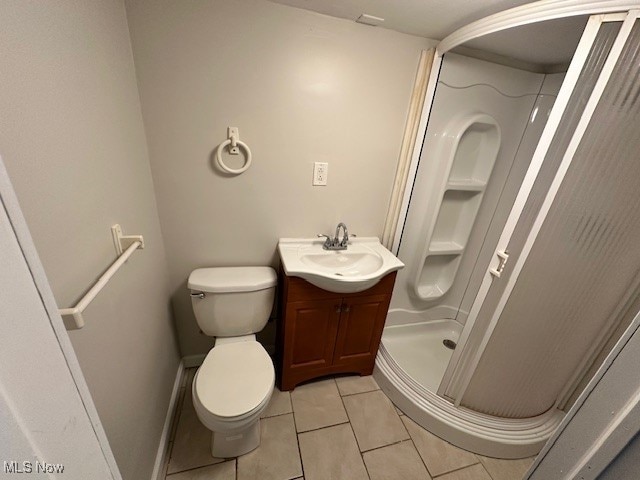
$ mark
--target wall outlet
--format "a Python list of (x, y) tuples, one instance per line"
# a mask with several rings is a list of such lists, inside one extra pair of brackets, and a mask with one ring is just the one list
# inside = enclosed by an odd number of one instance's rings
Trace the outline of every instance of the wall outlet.
[(328, 162), (314, 162), (313, 179), (313, 186), (327, 186), (328, 168)]

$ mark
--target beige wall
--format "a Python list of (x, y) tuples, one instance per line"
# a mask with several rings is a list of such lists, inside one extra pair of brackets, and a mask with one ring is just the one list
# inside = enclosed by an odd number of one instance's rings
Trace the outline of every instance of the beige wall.
[[(420, 50), (433, 45), (432, 41), (383, 29), (374, 28), (260, 0), (215, 0), (200, 2), (126, 0), (128, 15), (153, 175), (170, 270), (172, 297), (183, 355), (205, 353), (212, 341), (198, 333), (186, 289), (186, 280), (192, 268), (221, 265), (277, 265), (276, 243), (279, 237), (311, 237), (320, 232), (331, 232), (339, 221), (345, 221), (352, 233), (381, 236)], [(227, 126), (239, 126), (240, 136), (253, 150), (253, 166), (238, 177), (225, 176), (212, 167), (211, 153), (226, 137)], [(311, 187), (312, 169), (314, 161), (329, 161), (328, 187)]]
[(112, 224), (121, 223), (126, 233), (143, 233), (148, 248), (135, 254), (86, 311), (86, 328), (69, 333), (124, 480), (150, 478), (179, 360), (177, 346), (170, 314), (168, 276), (148, 160), (124, 6), (119, 0), (48, 1), (0, 1), (0, 153), (3, 157), (59, 307), (72, 305), (115, 258), (109, 229)]

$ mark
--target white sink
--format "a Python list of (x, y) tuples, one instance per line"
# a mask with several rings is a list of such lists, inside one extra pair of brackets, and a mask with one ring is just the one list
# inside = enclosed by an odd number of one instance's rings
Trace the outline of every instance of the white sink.
[(347, 250), (323, 250), (324, 239), (302, 239), (284, 238), (279, 240), (278, 249), (285, 273), (290, 276), (301, 277), (316, 286), (325, 290), (338, 293), (351, 293), (363, 291), (377, 284), (386, 274), (403, 268), (404, 264), (380, 243), (379, 239), (375, 237), (363, 237), (350, 240)]

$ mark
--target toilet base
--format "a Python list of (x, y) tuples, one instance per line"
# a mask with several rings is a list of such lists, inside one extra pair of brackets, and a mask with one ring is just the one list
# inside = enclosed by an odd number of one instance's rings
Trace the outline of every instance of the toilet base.
[(225, 432), (212, 432), (211, 451), (213, 457), (220, 458), (228, 458), (237, 457), (245, 454), (257, 448), (260, 444), (260, 419), (246, 428)]

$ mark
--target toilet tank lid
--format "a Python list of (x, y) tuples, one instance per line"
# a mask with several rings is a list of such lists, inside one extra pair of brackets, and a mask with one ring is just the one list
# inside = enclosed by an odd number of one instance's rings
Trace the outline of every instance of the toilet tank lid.
[(211, 268), (202, 268), (194, 270), (190, 275), (188, 281), (188, 289), (193, 290), (215, 293), (234, 292), (244, 292), (261, 290), (273, 287), (277, 284), (277, 275), (274, 269), (270, 267), (215, 267)]

